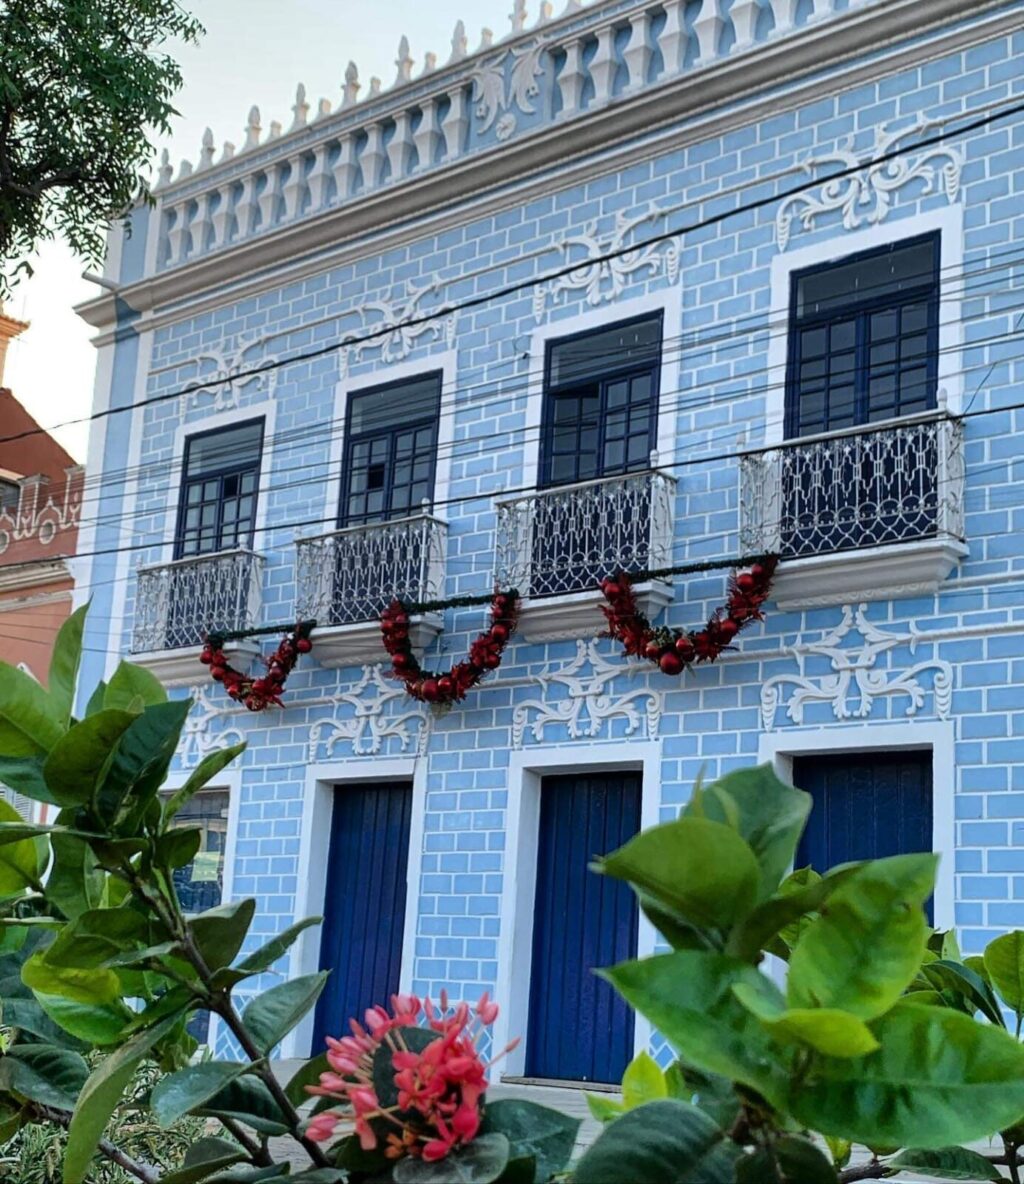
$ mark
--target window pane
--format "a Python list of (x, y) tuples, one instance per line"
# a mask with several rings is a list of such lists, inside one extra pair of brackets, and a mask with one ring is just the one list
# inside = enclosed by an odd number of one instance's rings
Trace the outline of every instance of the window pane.
[(262, 419), (251, 423), (191, 437), (187, 444), (186, 475), (191, 478), (201, 475), (258, 466), (261, 452), (263, 428)]
[(852, 260), (817, 269), (799, 277), (796, 286), (796, 314), (798, 318), (877, 299), (887, 295), (934, 284), (936, 276), (935, 238), (930, 238), (910, 245), (897, 246)]
[(221, 899), (229, 797), (227, 791), (204, 791), (195, 795), (176, 816), (172, 825), (178, 828), (198, 827), (201, 832), (200, 848), (190, 865), (174, 870), (173, 877), (184, 911), (189, 914), (195, 914), (217, 906)]
[(437, 418), (441, 387), (441, 374), (433, 374), (353, 395), (350, 401), (349, 431), (356, 435), (408, 424), (417, 420)]
[(550, 351), (550, 381), (552, 385), (561, 385), (603, 375), (610, 370), (633, 364), (656, 363), (660, 357), (662, 329), (660, 316), (603, 329), (554, 344)]

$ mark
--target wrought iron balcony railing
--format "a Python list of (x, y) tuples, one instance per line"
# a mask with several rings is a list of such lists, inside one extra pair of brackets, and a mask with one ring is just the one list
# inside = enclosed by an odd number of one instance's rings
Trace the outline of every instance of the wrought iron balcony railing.
[(964, 530), (963, 507), (964, 467), (962, 422), (941, 413), (925, 417), (831, 433), (745, 454), (741, 459), (741, 548), (745, 553), (776, 552), (789, 559), (932, 539), (962, 540)]
[(600, 578), (616, 570), (636, 571), (661, 569), (670, 565), (675, 480), (659, 472), (647, 471), (552, 488), (497, 503), (497, 556), (496, 581), (500, 587), (516, 587), (524, 597), (556, 596), (592, 589)]
[(140, 568), (138, 573), (132, 647), (135, 654), (197, 646), (211, 630), (235, 630), (251, 628), (257, 623), (261, 604), (263, 557), (248, 549), (237, 549), (176, 560), (167, 564)]
[(444, 558), (447, 523), (425, 513), (401, 519), (365, 524), (297, 541), (297, 617), (317, 620), (321, 626), (339, 626), (374, 620), (394, 597), (417, 602), (441, 598), (444, 582)]

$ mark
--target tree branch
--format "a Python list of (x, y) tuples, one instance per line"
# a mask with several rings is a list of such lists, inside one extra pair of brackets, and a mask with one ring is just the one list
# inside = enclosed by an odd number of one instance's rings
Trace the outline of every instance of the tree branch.
[(240, 1124), (233, 1119), (223, 1116), (217, 1118), (221, 1125), (237, 1140), (257, 1166), (274, 1166), (274, 1161), (267, 1148), (254, 1139), (250, 1137)]
[(895, 1174), (888, 1166), (877, 1159), (872, 1159), (869, 1163), (846, 1169), (840, 1172), (838, 1178), (840, 1184), (850, 1184), (857, 1181), (888, 1178)]
[[(155, 1167), (139, 1162), (105, 1138), (101, 1138), (97, 1146), (98, 1152), (144, 1184), (159, 1184), (161, 1177), (160, 1171)], [(68, 1113), (37, 1103), (31, 1103), (32, 1114), (41, 1120), (52, 1122), (66, 1129), (70, 1126), (71, 1117)]]

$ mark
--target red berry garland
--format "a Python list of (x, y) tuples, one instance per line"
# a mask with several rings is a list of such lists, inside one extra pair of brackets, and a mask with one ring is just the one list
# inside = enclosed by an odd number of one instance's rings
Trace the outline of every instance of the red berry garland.
[(265, 659), (268, 669), (266, 674), (256, 678), (242, 673), (230, 666), (223, 651), (224, 639), (214, 634), (208, 638), (200, 656), (200, 661), (211, 667), (211, 677), (222, 684), (229, 697), (243, 704), (250, 711), (259, 712), (271, 705), (283, 706), (280, 696), (289, 675), (297, 662), (298, 655), (310, 652), (312, 645), (309, 636), (312, 626), (309, 622), (302, 622), (289, 632), (273, 654)]
[(623, 644), (626, 655), (646, 658), (659, 666), (666, 675), (680, 675), (690, 664), (714, 661), (730, 644), (743, 627), (752, 621), (763, 619), (761, 609), (768, 597), (777, 562), (776, 557), (768, 557), (730, 578), (726, 605), (716, 611), (702, 630), (691, 632), (663, 628), (654, 629), (637, 607), (630, 578), (621, 572), (602, 581), (601, 589), (609, 604), (600, 606), (609, 623), (611, 635)]
[(500, 667), (502, 653), (516, 625), (518, 610), (518, 593), (514, 590), (496, 593), (491, 604), (489, 628), (475, 639), (470, 647), (468, 658), (454, 665), (445, 675), (423, 671), (413, 652), (409, 636), (409, 611), (400, 600), (394, 599), (381, 616), (381, 627), (385, 649), (391, 656), (393, 676), (403, 681), (408, 694), (418, 700), (431, 703), (449, 704), (462, 700), (470, 689), (479, 683), (487, 671)]

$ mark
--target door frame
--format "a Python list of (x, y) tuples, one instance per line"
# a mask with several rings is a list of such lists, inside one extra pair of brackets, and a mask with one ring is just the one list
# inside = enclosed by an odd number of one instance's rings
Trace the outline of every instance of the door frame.
[(845, 752), (862, 754), (874, 751), (930, 751), (932, 760), (932, 850), (940, 855), (934, 898), (934, 921), (937, 929), (955, 928), (955, 852), (956, 842), (955, 809), (956, 770), (955, 759), (955, 730), (953, 721), (913, 722), (904, 724), (869, 723), (847, 726), (830, 726), (791, 732), (762, 734), (759, 743), (759, 761), (772, 764), (782, 780), (792, 782), (793, 757), (833, 754)]
[[(500, 1051), (513, 1037), (521, 1036), (521, 1043), (499, 1063), (498, 1077), (521, 1077), (525, 1068), (533, 945), (541, 783), (543, 777), (578, 769), (588, 772), (621, 771), (642, 773), (640, 827), (645, 830), (660, 821), (661, 741), (625, 742), (582, 745), (540, 746), (512, 752), (509, 763), (508, 802), (495, 997), (501, 1008), (493, 1030), (493, 1048)], [(637, 957), (653, 954), (657, 938), (654, 927), (641, 913), (637, 933)], [(634, 1025), (634, 1050), (638, 1052), (649, 1049), (652, 1033), (651, 1024), (637, 1013)]]
[[(424, 757), (375, 758), (308, 764), (306, 771), (298, 868), (295, 922), (311, 915), (324, 915), (325, 910), (334, 792), (358, 785), (412, 782), (408, 860), (406, 867), (407, 882), (399, 990), (410, 992), (413, 976), (418, 903), (422, 857), (427, 769)], [(298, 939), (290, 970), (292, 976), (316, 973), (319, 968), (322, 934), (319, 924), (304, 931)], [(309, 1056), (313, 1037), (314, 1013), (312, 1009), (284, 1040), (277, 1056), (281, 1059)], [(350, 1017), (338, 1017), (340, 1026)]]

